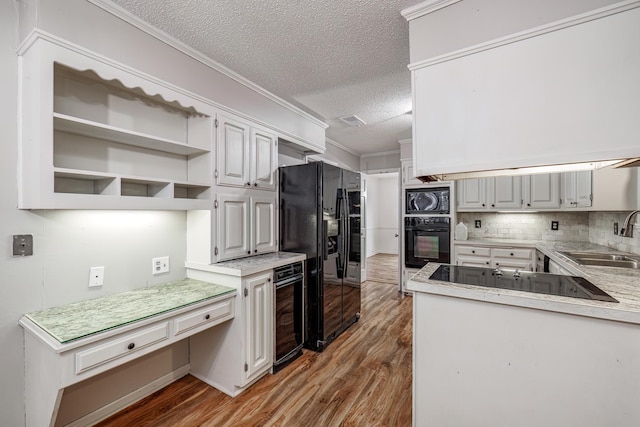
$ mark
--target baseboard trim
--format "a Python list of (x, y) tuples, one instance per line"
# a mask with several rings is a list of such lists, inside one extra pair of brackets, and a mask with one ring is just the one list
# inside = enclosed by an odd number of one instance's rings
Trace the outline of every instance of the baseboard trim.
[(67, 427), (83, 427), (89, 425), (93, 425), (120, 411), (130, 405), (146, 397), (188, 374), (191, 366), (188, 364), (183, 366), (124, 396), (84, 416), (68, 424)]

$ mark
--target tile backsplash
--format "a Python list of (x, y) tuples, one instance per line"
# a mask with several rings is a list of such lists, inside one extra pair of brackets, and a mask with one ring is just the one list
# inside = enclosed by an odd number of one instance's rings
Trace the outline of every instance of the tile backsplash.
[[(541, 241), (570, 241), (589, 242), (640, 255), (640, 222), (635, 228), (633, 237), (629, 238), (613, 235), (613, 225), (616, 221), (620, 229), (629, 212), (549, 212), (527, 213), (476, 213), (458, 213), (457, 220), (467, 225), (469, 238), (490, 238), (519, 239)], [(557, 231), (551, 230), (551, 221), (558, 221), (559, 226)], [(482, 228), (474, 228), (475, 220), (481, 220)], [(639, 218), (632, 222), (639, 221)]]
[(618, 222), (618, 230), (622, 228), (623, 223), (629, 212), (591, 212), (589, 215), (589, 241), (601, 245), (636, 254), (640, 254), (640, 214), (636, 215), (630, 223), (634, 225), (632, 237), (624, 237), (613, 234), (614, 223)]

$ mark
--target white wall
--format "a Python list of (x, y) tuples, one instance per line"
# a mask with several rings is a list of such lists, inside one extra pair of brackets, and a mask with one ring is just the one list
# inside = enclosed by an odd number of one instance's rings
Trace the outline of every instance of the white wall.
[(398, 228), (399, 194), (398, 173), (390, 173), (386, 174), (372, 174), (367, 176), (366, 236), (367, 234), (366, 253), (367, 257), (380, 253), (391, 254), (398, 254), (398, 247), (399, 237), (395, 237), (395, 234), (399, 234)]

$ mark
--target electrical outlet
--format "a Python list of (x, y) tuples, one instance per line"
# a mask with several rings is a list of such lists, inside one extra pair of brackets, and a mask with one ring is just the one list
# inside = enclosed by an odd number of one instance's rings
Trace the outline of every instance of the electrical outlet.
[(481, 220), (475, 220), (475, 228), (481, 228)]
[(613, 227), (613, 229), (614, 235), (618, 235), (618, 222), (614, 222)]
[(155, 258), (152, 259), (152, 272), (154, 275), (163, 273), (167, 273), (170, 271), (169, 264), (169, 258), (170, 257), (166, 256), (165, 257), (161, 257)]
[(559, 222), (557, 221), (551, 221), (551, 230), (555, 231), (559, 230)]
[(104, 275), (104, 267), (91, 267), (90, 270), (89, 287), (99, 287), (103, 285)]

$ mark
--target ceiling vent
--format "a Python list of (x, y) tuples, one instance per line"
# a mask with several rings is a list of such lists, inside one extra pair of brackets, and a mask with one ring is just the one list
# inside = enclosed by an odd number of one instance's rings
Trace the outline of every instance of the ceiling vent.
[(345, 123), (350, 126), (358, 127), (363, 126), (366, 124), (363, 120), (358, 117), (354, 115), (349, 115), (351, 116), (343, 116), (338, 118)]

